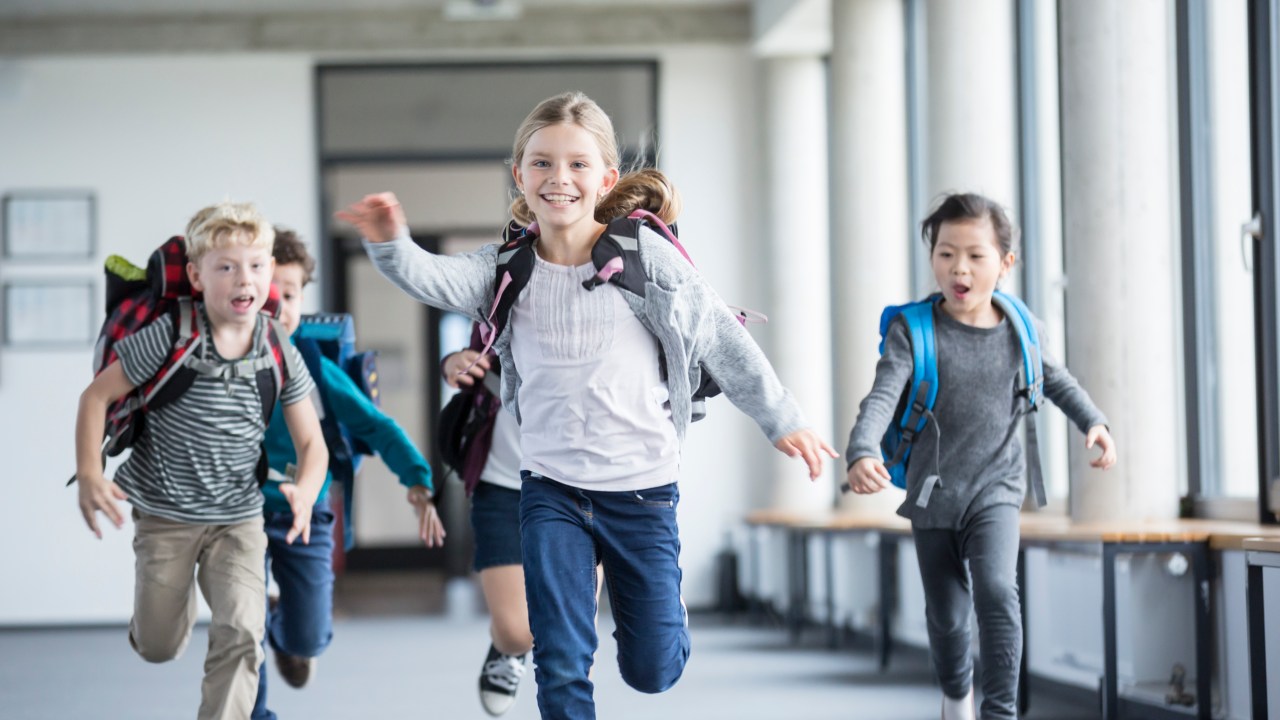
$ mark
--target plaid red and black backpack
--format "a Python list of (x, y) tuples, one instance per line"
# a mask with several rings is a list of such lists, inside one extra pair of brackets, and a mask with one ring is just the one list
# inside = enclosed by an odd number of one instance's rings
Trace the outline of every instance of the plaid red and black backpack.
[(289, 339), (278, 320), (279, 294), (273, 283), (262, 312), (268, 316), (269, 331), (262, 333), (264, 348), (253, 361), (229, 365), (210, 362), (196, 303), (200, 298), (189, 281), (186, 269), (188, 261), (183, 237), (174, 235), (151, 254), (145, 269), (137, 267), (122, 257), (114, 254), (106, 260), (106, 318), (95, 346), (94, 361), (95, 377), (117, 360), (116, 343), (165, 315), (171, 316), (174, 330), (172, 351), (155, 376), (108, 407), (104, 434), (103, 457), (114, 456), (131, 446), (139, 436), (148, 412), (172, 403), (190, 388), (198, 375), (238, 378), (253, 373), (262, 402), (264, 422), (268, 422), (279, 394), (287, 380), (297, 372), (292, 354), (285, 352)]

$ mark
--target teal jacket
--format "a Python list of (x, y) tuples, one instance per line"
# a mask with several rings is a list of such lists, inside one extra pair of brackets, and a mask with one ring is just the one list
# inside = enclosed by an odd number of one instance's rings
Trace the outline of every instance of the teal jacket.
[[(324, 404), (353, 435), (374, 449), (405, 487), (424, 486), (431, 490), (433, 486), (430, 466), (399, 425), (375, 406), (339, 366), (326, 357), (321, 359), (322, 377), (316, 379)], [(270, 469), (285, 475), (287, 465), (297, 463), (296, 451), (283, 416), (281, 404), (277, 403), (264, 438)], [(264, 512), (290, 512), (290, 506), (279, 489), (279, 482), (269, 481), (263, 486)], [(317, 502), (327, 499), (331, 476), (328, 472)]]

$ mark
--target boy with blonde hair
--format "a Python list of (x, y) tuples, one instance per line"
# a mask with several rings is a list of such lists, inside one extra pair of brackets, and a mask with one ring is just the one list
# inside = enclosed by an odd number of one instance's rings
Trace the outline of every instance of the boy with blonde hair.
[(76, 425), (76, 453), (80, 508), (87, 525), (100, 538), (98, 511), (122, 528), (124, 520), (116, 501), (128, 499), (134, 508), (136, 569), (134, 612), (129, 631), (130, 644), (146, 661), (163, 663), (180, 655), (189, 640), (197, 609), (196, 582), (212, 611), (199, 718), (248, 718), (256, 694), (264, 623), (265, 579), (262, 558), (266, 548), (258, 474), (266, 422), (260, 377), (269, 370), (277, 380), (266, 385), (280, 400), (299, 460), (296, 484), (282, 489), (295, 515), (287, 540), (308, 542), (311, 510), (323, 482), (328, 459), (314, 403), (309, 400), (315, 385), (292, 345), (271, 341), (268, 334), (281, 332), (261, 311), (269, 296), (273, 267), (274, 230), (253, 205), (224, 202), (198, 211), (186, 228), (186, 275), (194, 292), (204, 294), (194, 304), (194, 340), (184, 336), (183, 370), (194, 376), (189, 388), (163, 405), (148, 409), (133, 442), (133, 452), (110, 481), (104, 477), (101, 451), (107, 407), (154, 378), (172, 359), (178, 335), (174, 314), (166, 313), (114, 344), (118, 358), (101, 371), (81, 396)]

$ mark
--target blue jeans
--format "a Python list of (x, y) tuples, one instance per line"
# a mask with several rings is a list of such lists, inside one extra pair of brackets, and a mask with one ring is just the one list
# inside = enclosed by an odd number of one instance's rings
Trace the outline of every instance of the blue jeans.
[(676, 516), (679, 493), (675, 483), (636, 492), (583, 491), (525, 471), (521, 493), (521, 526), (526, 592), (532, 632), (539, 707), (544, 720), (589, 720), (595, 718), (593, 686), (588, 676), (598, 644), (595, 623), (596, 562), (602, 563), (615, 620), (619, 670), (625, 683), (642, 692), (657, 693), (668, 689), (681, 677), (691, 649), (686, 615), (680, 592), (679, 544)]
[[(280, 593), (278, 606), (274, 612), (268, 611), (264, 643), (285, 654), (308, 658), (318, 656), (330, 643), (332, 636), (332, 600), (334, 577), (332, 566), (334, 516), (325, 500), (313, 507), (309, 544), (304, 544), (299, 537), (291, 546), (285, 540), (294, 520), (292, 512), (264, 512), (264, 525), (268, 538), (266, 561), (268, 571), (273, 574)], [(265, 660), (259, 667), (259, 681), (258, 692), (252, 715), (253, 720), (274, 720), (277, 716), (267, 708), (267, 673)]]

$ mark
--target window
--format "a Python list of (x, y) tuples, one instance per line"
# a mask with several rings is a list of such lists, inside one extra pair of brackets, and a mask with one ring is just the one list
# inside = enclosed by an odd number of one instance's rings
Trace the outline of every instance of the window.
[(1217, 514), (1224, 498), (1241, 498), (1245, 514), (1257, 492), (1257, 393), (1255, 348), (1252, 250), (1241, 241), (1241, 226), (1251, 215), (1248, 25), (1246, 0), (1178, 0), (1179, 129), (1181, 170), (1181, 208), (1185, 360), (1187, 368), (1187, 442), (1190, 492), (1209, 514)]

